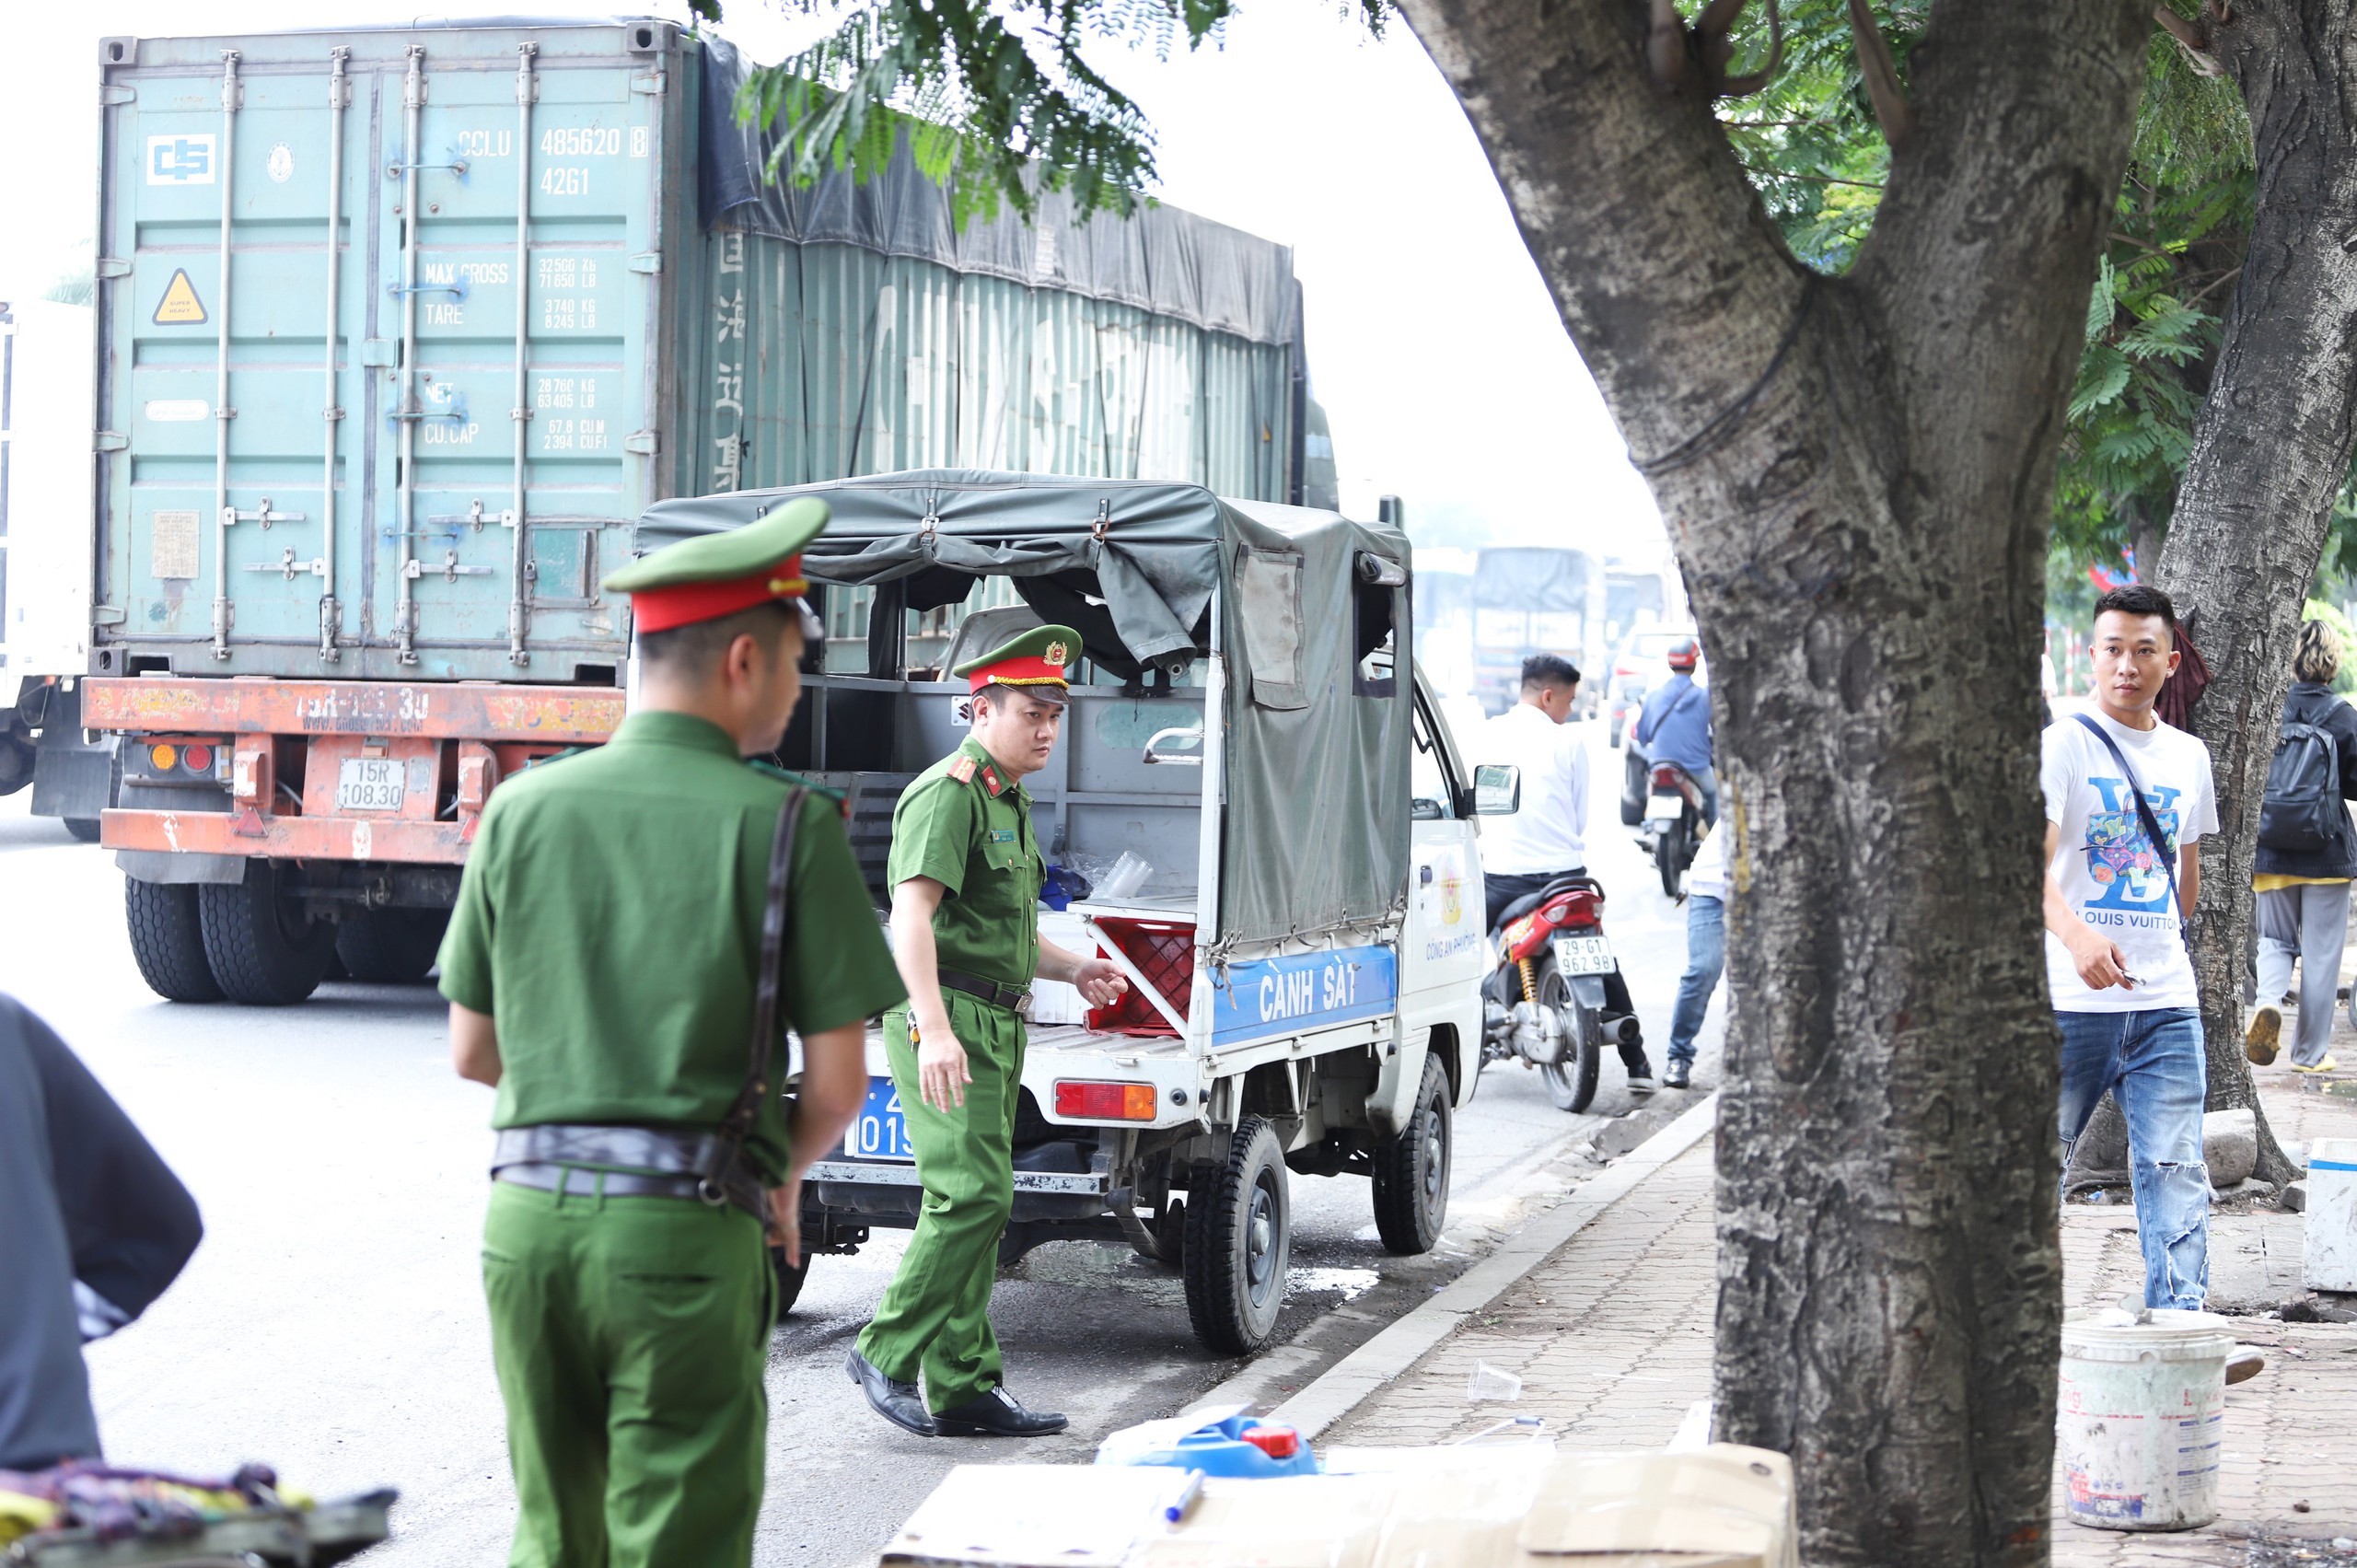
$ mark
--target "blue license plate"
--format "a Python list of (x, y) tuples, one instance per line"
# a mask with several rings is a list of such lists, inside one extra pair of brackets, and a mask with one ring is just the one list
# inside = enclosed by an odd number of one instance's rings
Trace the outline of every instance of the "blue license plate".
[(846, 1153), (853, 1157), (883, 1160), (913, 1161), (914, 1156), (897, 1089), (889, 1077), (871, 1077), (862, 1110), (846, 1133)]

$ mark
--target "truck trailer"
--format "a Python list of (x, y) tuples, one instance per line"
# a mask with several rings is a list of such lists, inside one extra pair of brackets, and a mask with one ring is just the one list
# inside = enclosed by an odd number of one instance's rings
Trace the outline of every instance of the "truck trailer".
[[(1249, 501), (1302, 500), (1308, 425), (1299, 292), (1286, 249), (1167, 207), (1076, 221), (1068, 197), (1041, 191), (1034, 211), (952, 222), (953, 193), (900, 155), (865, 182), (839, 172), (805, 190), (764, 180), (772, 142), (732, 111), (746, 68), (725, 42), (652, 19), (102, 40), (92, 594), (87, 670), (46, 693), (48, 726), (114, 744), (39, 808), (99, 823), (126, 876), (126, 917), (142, 973), (168, 998), (299, 1001), (339, 964), (355, 979), (398, 982), (425, 976), (482, 806), (502, 777), (610, 734), (623, 712), (630, 617), (598, 583), (644, 546), (638, 520), (656, 501), (935, 465), (1178, 482)], [(912, 611), (886, 597), (911, 632), (946, 635), (964, 606)], [(864, 598), (830, 607), (849, 631), (877, 612)]]

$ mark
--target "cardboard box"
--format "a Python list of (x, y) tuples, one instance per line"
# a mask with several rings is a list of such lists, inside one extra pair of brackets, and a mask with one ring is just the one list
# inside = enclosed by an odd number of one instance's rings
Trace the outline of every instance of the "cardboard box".
[(1798, 1568), (1789, 1459), (1771, 1451), (1722, 1444), (1678, 1454), (1491, 1450), (1494, 1464), (1467, 1464), (1468, 1449), (1433, 1449), (1427, 1464), (1403, 1450), (1391, 1450), (1387, 1467), (1353, 1473), (1256, 1481), (1208, 1479), (1178, 1524), (1163, 1513), (1184, 1494), (1186, 1473), (1144, 1466), (961, 1466), (948, 1476), (882, 1554), (883, 1568)]

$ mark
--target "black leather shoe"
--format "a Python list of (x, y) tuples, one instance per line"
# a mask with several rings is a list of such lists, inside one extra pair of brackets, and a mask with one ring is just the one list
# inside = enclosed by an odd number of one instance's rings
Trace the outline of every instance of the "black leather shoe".
[(1668, 1064), (1662, 1081), (1665, 1087), (1676, 1089), (1685, 1089), (1690, 1086), (1689, 1066), (1686, 1062), (1673, 1058)]
[(1002, 1387), (934, 1416), (940, 1434), (960, 1436), (1035, 1436), (1063, 1431), (1069, 1423), (1063, 1414), (1029, 1411)]
[(940, 1434), (940, 1429), (925, 1408), (915, 1384), (889, 1378), (854, 1349), (847, 1355), (846, 1369), (853, 1381), (859, 1385), (872, 1409), (888, 1422), (913, 1434), (929, 1436)]

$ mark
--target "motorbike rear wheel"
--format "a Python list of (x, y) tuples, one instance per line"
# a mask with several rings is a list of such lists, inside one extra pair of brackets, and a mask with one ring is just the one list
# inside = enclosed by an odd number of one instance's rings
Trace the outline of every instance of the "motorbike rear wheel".
[(1655, 838), (1655, 858), (1665, 895), (1674, 900), (1680, 898), (1685, 872), (1694, 857), (1694, 829), (1689, 807)]
[(1538, 1069), (1556, 1109), (1575, 1114), (1585, 1110), (1595, 1097), (1600, 1074), (1601, 1018), (1585, 1014), (1573, 1003), (1569, 983), (1550, 956), (1540, 960), (1535, 979), (1538, 1004), (1559, 1010), (1570, 1038), (1564, 1061), (1557, 1064), (1540, 1064)]

